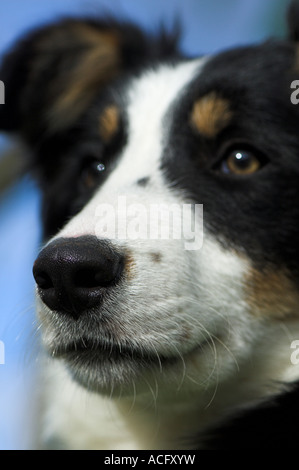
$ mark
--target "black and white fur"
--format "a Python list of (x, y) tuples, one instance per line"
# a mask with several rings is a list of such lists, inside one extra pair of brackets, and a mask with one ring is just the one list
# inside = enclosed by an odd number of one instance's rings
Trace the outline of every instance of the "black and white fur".
[[(136, 27), (112, 21), (66, 20), (33, 33), (18, 43), (4, 61), (0, 75), (6, 86), (6, 105), (0, 109), (0, 127), (8, 132), (18, 132), (31, 149), (30, 166), (44, 193), (43, 216), (46, 247), (62, 239), (84, 241), (86, 236), (95, 235), (124, 257), (124, 272), (120, 281), (106, 290), (98, 307), (88, 308), (78, 317), (50, 308), (44, 300), (41, 286), (37, 286), (37, 311), (46, 356), (42, 371), (43, 387), (40, 426), (41, 447), (71, 449), (221, 449), (295, 447), (297, 443), (296, 417), (299, 399), (298, 391), (299, 366), (291, 362), (291, 343), (299, 338), (298, 287), (299, 263), (299, 164), (298, 109), (290, 101), (290, 84), (299, 74), (296, 11), (294, 3), (290, 38), (194, 59), (182, 58), (174, 37), (149, 38)], [(153, 204), (203, 204), (203, 217), (193, 223), (204, 227), (202, 248), (186, 251), (183, 239), (116, 239), (99, 224), (97, 209), (102, 202), (117, 208), (119, 196), (125, 196), (128, 204), (141, 204), (147, 209)], [(80, 64), (97, 46), (97, 31), (104, 42), (109, 35), (108, 54), (117, 52), (121, 57), (114, 73), (106, 73), (90, 93), (92, 79), (81, 87)], [(203, 106), (197, 129), (190, 119), (195, 103), (205, 97), (216, 96), (230, 108), (222, 126), (213, 125), (213, 109), (221, 121), (221, 105), (210, 108)], [(99, 118), (111, 104), (119, 111), (119, 121), (111, 142), (104, 142), (99, 132)], [(233, 152), (245, 153), (259, 162), (258, 171), (241, 174), (226, 165)], [(104, 173), (92, 173), (91, 188), (84, 185), (85, 177), (98, 161), (106, 163)], [(79, 91), (64, 100), (69, 90), (77, 81)], [(89, 55), (84, 73), (94, 74)]]

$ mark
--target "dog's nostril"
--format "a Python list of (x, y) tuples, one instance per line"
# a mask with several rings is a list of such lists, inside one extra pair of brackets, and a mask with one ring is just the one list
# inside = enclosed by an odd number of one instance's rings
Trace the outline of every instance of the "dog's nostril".
[(36, 271), (34, 276), (37, 284), (40, 289), (44, 289), (46, 290), (54, 287), (54, 285), (49, 275), (45, 272), (38, 272)]

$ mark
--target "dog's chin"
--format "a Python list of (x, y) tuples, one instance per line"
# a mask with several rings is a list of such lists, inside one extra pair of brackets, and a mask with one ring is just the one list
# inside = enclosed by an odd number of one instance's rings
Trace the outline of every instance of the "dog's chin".
[(75, 381), (85, 388), (91, 391), (112, 396), (121, 394), (126, 395), (136, 392), (136, 387), (140, 389), (148, 387), (148, 383), (146, 378), (150, 375), (155, 376), (159, 375), (178, 361), (178, 357), (166, 357), (154, 352), (148, 351), (131, 346), (109, 345), (106, 344), (94, 346), (87, 341), (81, 340), (82, 341), (48, 351), (53, 358), (62, 361)]

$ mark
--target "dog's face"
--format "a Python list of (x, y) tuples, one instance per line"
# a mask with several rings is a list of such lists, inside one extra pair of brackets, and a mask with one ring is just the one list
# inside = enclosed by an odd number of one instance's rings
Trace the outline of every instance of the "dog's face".
[[(161, 40), (153, 43), (134, 28), (116, 24), (110, 27), (102, 23), (70, 21), (40, 31), (25, 41), (4, 63), (4, 78), (7, 82), (7, 111), (0, 117), (1, 127), (11, 130), (19, 129), (34, 151), (32, 164), (44, 194), (44, 228), (48, 243), (35, 262), (38, 314), (42, 327), (44, 344), (52, 357), (63, 362), (75, 378), (87, 388), (110, 394), (134, 393), (163, 384), (162, 390), (170, 388), (192, 391), (227, 378), (255, 354), (257, 345), (271, 334), (278, 322), (291, 320), (298, 315), (299, 221), (299, 161), (298, 110), (290, 101), (290, 83), (295, 79), (298, 60), (296, 44), (291, 41), (272, 42), (192, 60), (182, 59), (171, 44)], [(16, 71), (26, 72), (29, 82), (16, 84)], [(28, 50), (25, 58), (21, 51), (25, 46)]]

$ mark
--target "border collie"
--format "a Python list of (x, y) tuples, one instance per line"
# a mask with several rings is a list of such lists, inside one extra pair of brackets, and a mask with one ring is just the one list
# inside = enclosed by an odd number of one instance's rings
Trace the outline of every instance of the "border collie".
[(198, 58), (186, 58), (180, 51), (177, 35), (163, 32), (154, 37), (140, 30), (137, 26), (116, 20), (66, 19), (34, 31), (20, 40), (4, 59), (0, 74), (6, 88), (6, 104), (0, 108), (0, 129), (19, 135), (30, 149), (29, 168), (39, 183), (43, 196), (42, 213), (45, 243), (32, 269), (36, 282), (37, 313), (45, 353), (39, 431), (41, 449), (227, 449), (287, 447), (298, 448), (299, 370), (295, 354), (299, 336), (299, 108), (291, 102), (292, 83), (299, 77), (299, 7), (293, 2), (289, 15), (289, 37)]

